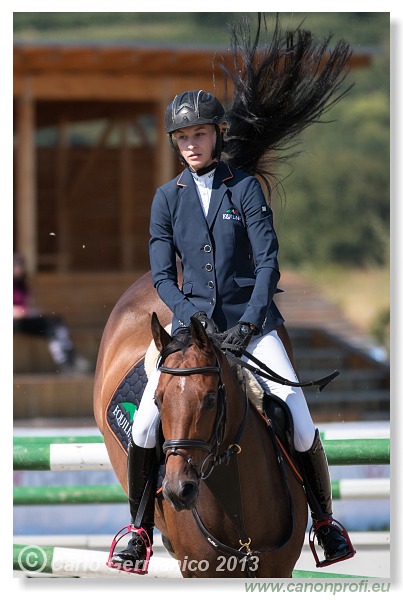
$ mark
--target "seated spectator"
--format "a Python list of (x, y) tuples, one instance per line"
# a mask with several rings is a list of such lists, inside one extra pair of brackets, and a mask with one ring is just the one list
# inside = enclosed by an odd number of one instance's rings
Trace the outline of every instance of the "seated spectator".
[(22, 256), (15, 253), (13, 259), (13, 331), (30, 335), (42, 336), (47, 339), (50, 353), (59, 373), (81, 373), (89, 371), (89, 362), (84, 358), (77, 355), (74, 344), (71, 339), (69, 331), (62, 318), (55, 315), (45, 315), (30, 305), (30, 292), (27, 280), (25, 262)]

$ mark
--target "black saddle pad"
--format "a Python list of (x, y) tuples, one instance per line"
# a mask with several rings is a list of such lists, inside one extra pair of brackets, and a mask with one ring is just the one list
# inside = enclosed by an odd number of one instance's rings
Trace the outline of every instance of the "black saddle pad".
[(144, 390), (148, 380), (144, 366), (144, 356), (134, 365), (121, 382), (115, 393), (111, 399), (107, 408), (107, 423), (123, 450), (127, 453), (127, 448), (131, 438), (131, 433), (134, 416), (139, 407)]

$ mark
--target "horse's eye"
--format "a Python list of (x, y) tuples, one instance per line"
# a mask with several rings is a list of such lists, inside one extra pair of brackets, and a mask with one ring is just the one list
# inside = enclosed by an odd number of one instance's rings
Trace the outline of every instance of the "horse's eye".
[(204, 399), (204, 404), (205, 408), (212, 408), (215, 404), (216, 397), (214, 393), (210, 393), (206, 395)]
[(154, 404), (158, 407), (156, 408), (160, 408), (161, 402), (160, 398), (155, 395), (154, 398)]

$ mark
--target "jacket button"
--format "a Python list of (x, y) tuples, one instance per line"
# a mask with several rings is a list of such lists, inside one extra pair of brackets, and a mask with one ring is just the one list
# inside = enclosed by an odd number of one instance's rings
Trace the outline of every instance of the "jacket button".
[(203, 249), (204, 251), (208, 253), (211, 252), (211, 246), (207, 244), (206, 244)]
[(210, 289), (214, 288), (214, 283), (213, 281), (209, 281), (208, 284), (207, 284)]
[(209, 263), (208, 262), (205, 266), (205, 269), (210, 272), (211, 271), (213, 270), (213, 266)]
[(210, 305), (213, 305), (211, 306), (215, 305), (215, 299), (214, 298), (210, 300)]

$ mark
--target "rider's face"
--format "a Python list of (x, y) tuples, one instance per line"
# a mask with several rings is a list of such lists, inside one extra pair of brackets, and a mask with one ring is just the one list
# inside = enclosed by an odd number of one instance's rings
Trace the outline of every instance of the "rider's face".
[(179, 151), (189, 166), (195, 171), (209, 165), (212, 161), (212, 156), (216, 142), (216, 134), (214, 125), (210, 124), (197, 125), (186, 127), (175, 131), (173, 135), (176, 141)]

